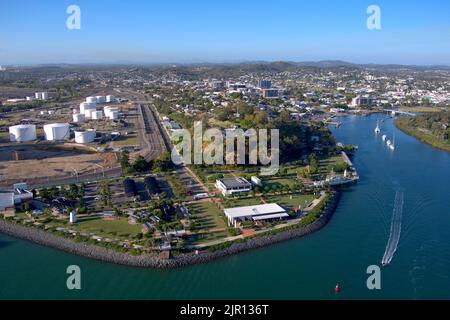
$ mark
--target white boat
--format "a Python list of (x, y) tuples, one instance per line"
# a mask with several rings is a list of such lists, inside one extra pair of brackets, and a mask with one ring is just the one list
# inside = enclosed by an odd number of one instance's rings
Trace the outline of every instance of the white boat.
[(383, 141), (386, 141), (387, 137), (387, 135), (383, 135), (382, 138)]
[(377, 125), (375, 129), (375, 133), (377, 134), (381, 133), (381, 129), (380, 128), (379, 123), (377, 120)]
[(386, 144), (388, 145), (386, 146), (391, 146), (392, 144), (391, 140), (387, 140)]
[(395, 133), (394, 136), (393, 141), (389, 146), (389, 147), (391, 150), (395, 150)]

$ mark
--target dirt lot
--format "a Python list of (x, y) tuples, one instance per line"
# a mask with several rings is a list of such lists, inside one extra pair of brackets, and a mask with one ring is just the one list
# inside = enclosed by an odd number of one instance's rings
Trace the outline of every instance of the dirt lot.
[[(19, 180), (25, 177), (28, 179), (72, 175), (76, 171), (80, 174), (89, 172), (92, 173), (102, 171), (102, 165), (105, 169), (114, 167), (117, 163), (116, 154), (108, 153), (101, 154), (97, 153), (78, 153), (72, 150), (61, 151), (56, 157), (54, 149), (46, 152), (47, 157), (44, 158), (41, 150), (32, 151), (29, 149), (24, 154), (34, 159), (11, 161), (11, 155), (7, 155), (9, 161), (4, 161), (0, 162), (0, 172), (1, 180)], [(36, 158), (36, 154), (32, 154), (37, 152), (40, 156)]]

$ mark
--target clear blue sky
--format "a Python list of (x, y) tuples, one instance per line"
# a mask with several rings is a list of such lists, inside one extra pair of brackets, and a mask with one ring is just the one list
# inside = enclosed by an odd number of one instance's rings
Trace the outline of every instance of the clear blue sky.
[[(360, 63), (450, 64), (450, 0), (371, 0), (280, 0), (274, 1), (254, 0), (75, 0), (0, 0), (0, 64), (70, 63), (127, 62), (229, 62), (260, 60), (282, 60), (301, 61), (337, 59)], [(382, 30), (371, 31), (366, 28), (366, 8), (372, 4), (380, 5), (382, 14)], [(71, 3), (80, 6), (82, 29), (74, 31), (66, 29), (67, 8)]]

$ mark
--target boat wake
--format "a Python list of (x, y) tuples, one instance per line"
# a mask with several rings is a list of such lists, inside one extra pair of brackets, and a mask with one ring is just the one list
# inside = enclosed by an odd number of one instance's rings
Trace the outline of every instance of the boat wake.
[(391, 262), (398, 247), (399, 242), (401, 233), (402, 225), (402, 220), (404, 199), (403, 190), (397, 190), (396, 193), (394, 205), (393, 214), (391, 225), (390, 234), (388, 242), (384, 255), (382, 259), (382, 265), (385, 266), (391, 263)]

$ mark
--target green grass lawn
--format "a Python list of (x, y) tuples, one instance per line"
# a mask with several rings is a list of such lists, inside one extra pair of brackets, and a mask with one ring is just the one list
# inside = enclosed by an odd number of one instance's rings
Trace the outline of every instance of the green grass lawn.
[(137, 136), (135, 135), (130, 135), (128, 136), (122, 136), (118, 138), (118, 139), (114, 141), (114, 145), (123, 147), (124, 146), (135, 146), (139, 145), (139, 141)]
[(9, 142), (10, 137), (9, 136), (9, 132), (0, 132), (0, 142)]
[(343, 156), (339, 155), (338, 156), (334, 156), (326, 159), (319, 160), (319, 173), (321, 174), (325, 174), (327, 173), (327, 169), (329, 165), (335, 165), (344, 162)]
[(202, 227), (201, 229), (205, 229), (225, 228), (227, 227), (223, 219), (223, 214), (212, 202), (208, 201), (201, 201), (190, 205), (191, 208), (195, 210), (194, 214), (198, 217)]
[(276, 203), (280, 205), (288, 208), (295, 209), (299, 208), (300, 205), (302, 209), (308, 206), (314, 200), (314, 196), (312, 195), (304, 195), (294, 194), (296, 195), (292, 195), (292, 199), (291, 200), (291, 195), (269, 196), (271, 197), (266, 198), (266, 203)]
[(242, 199), (230, 199), (223, 203), (226, 208), (230, 208), (246, 206), (250, 206), (257, 205), (261, 204), (261, 201), (259, 197), (252, 197), (254, 198)]
[(287, 171), (288, 174), (293, 174), (297, 175), (299, 169), (304, 169), (307, 167), (305, 166), (300, 166), (296, 167), (288, 168)]
[(83, 218), (79, 219), (78, 223), (74, 225), (65, 226), (76, 231), (90, 233), (94, 233), (99, 236), (106, 236), (113, 237), (111, 236), (123, 237), (128, 238), (129, 236), (133, 237), (140, 233), (142, 227), (140, 224), (134, 225), (129, 224), (127, 217), (122, 217), (115, 220), (106, 220), (98, 218)]
[[(192, 244), (200, 244), (206, 242), (215, 240), (229, 236), (227, 229), (227, 225), (223, 218), (223, 214), (212, 202), (206, 201), (202, 201), (189, 205), (195, 211), (194, 215), (198, 217), (199, 227), (197, 231), (208, 231), (206, 234), (199, 234), (191, 236), (189, 242)], [(210, 229), (226, 229), (219, 231), (209, 232)]]
[(263, 183), (263, 187), (266, 186), (272, 187), (274, 185), (280, 185), (284, 186), (286, 185), (290, 187), (291, 187), (297, 182), (296, 179), (284, 178), (280, 179), (276, 179), (264, 180)]

